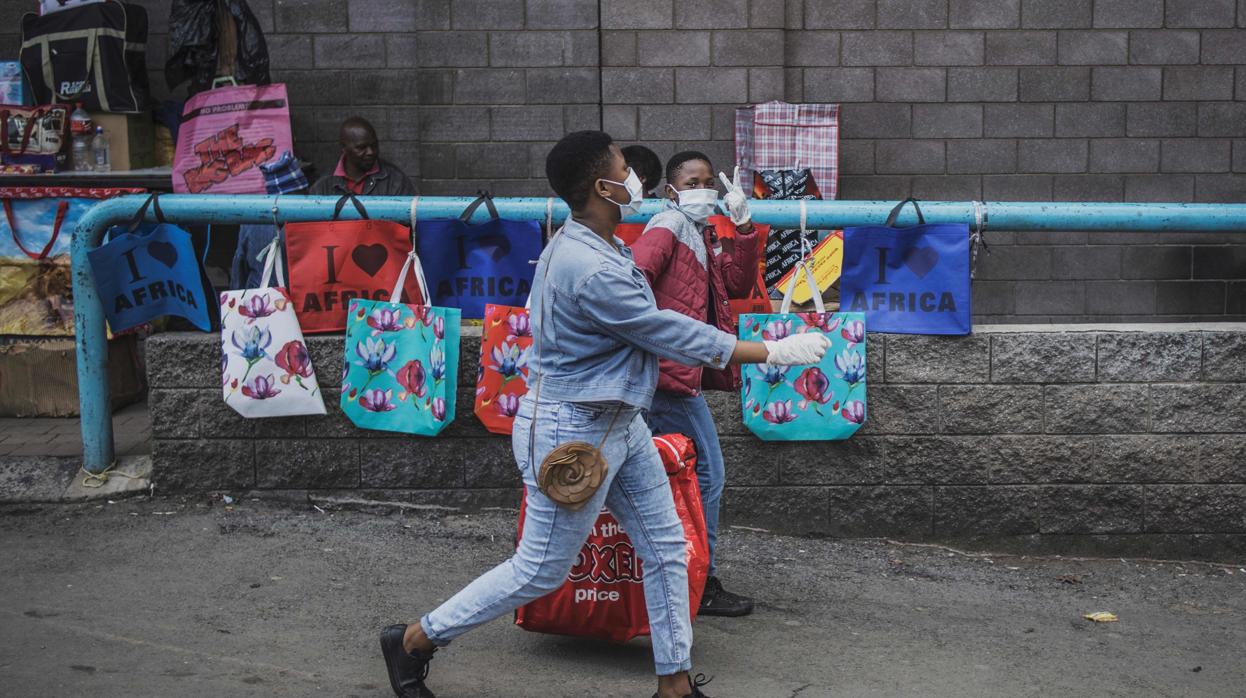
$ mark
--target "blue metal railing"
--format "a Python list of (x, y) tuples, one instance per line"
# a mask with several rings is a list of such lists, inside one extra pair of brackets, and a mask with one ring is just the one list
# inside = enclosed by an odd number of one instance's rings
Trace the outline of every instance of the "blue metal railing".
[[(1006, 202), (922, 202), (921, 207), (927, 223), (960, 223), (1014, 231), (1181, 231), (1204, 232), (1246, 231), (1246, 204), (1177, 204)], [(113, 464), (114, 450), (107, 368), (107, 348), (104, 315), (86, 253), (100, 244), (107, 228), (131, 219), (147, 197), (139, 195), (106, 200), (91, 208), (79, 222), (71, 245), (78, 374), (85, 470), (99, 474)], [(331, 217), (336, 197), (171, 195), (159, 198), (165, 221), (186, 224), (234, 224), (271, 222), (275, 215), (280, 222), (325, 220)], [(813, 230), (882, 224), (896, 202), (870, 201), (811, 201), (807, 203), (807, 226)], [(545, 220), (549, 211), (555, 225), (561, 223), (570, 211), (561, 201), (542, 198), (499, 198), (494, 200), (500, 217), (515, 220)], [(756, 221), (782, 227), (800, 226), (800, 201), (754, 201), (750, 203)], [(370, 218), (410, 223), (411, 197), (369, 197), (365, 202)], [(458, 217), (474, 197), (420, 197), (417, 204), (419, 219)], [(627, 222), (644, 222), (659, 210), (659, 203), (651, 201)], [(911, 225), (917, 223), (911, 208), (906, 208), (896, 224)], [(488, 212), (482, 206), (475, 211), (474, 221), (486, 221)], [(342, 218), (359, 218), (353, 206), (343, 208)], [(155, 222), (155, 212), (149, 209), (146, 220)]]

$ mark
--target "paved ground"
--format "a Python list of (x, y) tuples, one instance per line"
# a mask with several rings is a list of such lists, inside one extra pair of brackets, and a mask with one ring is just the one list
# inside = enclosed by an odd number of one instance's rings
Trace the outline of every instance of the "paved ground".
[[(108, 503), (0, 506), (0, 692), (14, 698), (79, 695), (100, 697), (349, 696), (384, 698), (389, 692), (376, 649), (375, 632), (385, 622), (414, 617), (508, 554), (513, 536), (514, 512), (482, 513), (318, 511), (310, 506), (243, 500), (229, 509), (221, 501), (145, 498)], [(746, 619), (703, 619), (697, 622), (696, 669), (716, 675), (709, 695), (751, 698), (854, 696), (1246, 696), (1246, 665), (1240, 659), (1246, 632), (1246, 573), (1235, 568), (1139, 562), (967, 557), (936, 548), (782, 537), (732, 528), (723, 535), (723, 575), (731, 587), (760, 598), (757, 614)], [(432, 679), (439, 697), (650, 696), (649, 651), (644, 641), (621, 646), (525, 633), (503, 619), (481, 628), (436, 657)], [(1118, 613), (1119, 623), (1091, 624), (1081, 614), (1102, 609)]]
[[(80, 424), (78, 418), (0, 418), (0, 457), (50, 456), (57, 457), (80, 457), (82, 453)], [(151, 453), (151, 425), (146, 403), (136, 403), (116, 411), (113, 416), (114, 434), (117, 457), (147, 454)]]

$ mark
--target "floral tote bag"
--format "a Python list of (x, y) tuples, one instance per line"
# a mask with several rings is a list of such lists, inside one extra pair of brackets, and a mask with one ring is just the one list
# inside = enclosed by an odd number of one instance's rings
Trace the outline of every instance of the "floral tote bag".
[(798, 274), (793, 274), (788, 284), (780, 311), (776, 314), (746, 314), (739, 317), (739, 338), (750, 341), (777, 340), (790, 335), (809, 332), (820, 332), (832, 340), (832, 346), (819, 364), (806, 366), (773, 366), (766, 364), (747, 364), (742, 367), (743, 423), (762, 440), (841, 440), (851, 437), (866, 420), (866, 333), (863, 313), (827, 313), (822, 300), (821, 291), (806, 258), (798, 262), (798, 269), (803, 271), (815, 302), (815, 312), (789, 313)]
[[(430, 436), (438, 434), (454, 420), (460, 341), (461, 310), (454, 308), (409, 305), (400, 302), (354, 299), (348, 307), (344, 373), (341, 395), (341, 409), (355, 425), (362, 428)], [(414, 270), (423, 298), (429, 298), (421, 264), (416, 254), (410, 251), (399, 273), (391, 298), (400, 299), (407, 273)]]
[(510, 435), (520, 399), (527, 391), (528, 362), (533, 339), (528, 308), (489, 304), (485, 308), (474, 410), (477, 417), (490, 432)]
[[(222, 389), (225, 402), (244, 417), (323, 415), (326, 411), (307, 347), (282, 277), (279, 240), (275, 238), (267, 251), (259, 289), (226, 291), (219, 294), (222, 334)], [(275, 271), (278, 287), (268, 285)]]

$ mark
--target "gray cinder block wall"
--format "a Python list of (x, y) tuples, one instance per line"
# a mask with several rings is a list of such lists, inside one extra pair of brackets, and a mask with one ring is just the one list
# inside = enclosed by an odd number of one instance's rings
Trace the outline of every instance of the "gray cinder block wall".
[[(1246, 330), (1241, 326), (1155, 326), (1141, 330), (1100, 329), (1077, 332), (981, 327), (975, 336), (960, 338), (870, 334), (867, 345), (869, 418), (861, 432), (844, 442), (763, 443), (742, 427), (737, 396), (718, 393), (711, 397), (728, 467), (725, 513), (731, 523), (806, 534), (963, 541), (1034, 551), (1105, 551), (1174, 557), (1246, 558)], [(243, 420), (221, 401), (218, 337), (196, 333), (161, 334), (147, 341), (156, 489), (165, 492), (216, 490), (306, 490), (445, 506), (518, 506), (520, 481), (508, 438), (487, 433), (473, 415), (474, 369), (479, 357), (479, 328), (464, 327), (457, 420), (435, 439), (355, 429), (338, 409), (342, 336), (309, 337), (309, 346), (329, 411), (325, 417)]]
[[(386, 154), (416, 178), (425, 194), (465, 194), (485, 187), (500, 195), (547, 195), (542, 160), (552, 142), (568, 130), (603, 127), (621, 140), (645, 142), (665, 157), (682, 148), (701, 148), (725, 170), (732, 160), (734, 106), (772, 99), (842, 103), (841, 199), (938, 199), (1229, 202), (1246, 199), (1246, 0), (248, 0), (268, 35), (274, 78), (289, 84), (297, 149), (325, 170), (336, 158), (337, 125), (349, 113), (363, 114), (379, 127)], [(974, 310), (980, 322), (1246, 320), (1246, 248), (1231, 235), (1055, 233), (1019, 234), (990, 231), (991, 253), (981, 258)], [(157, 96), (166, 96), (161, 69), (167, 52), (168, 4), (164, 0), (139, 0), (151, 13), (150, 67)], [(0, 2), (0, 55), (16, 57), (23, 2)]]

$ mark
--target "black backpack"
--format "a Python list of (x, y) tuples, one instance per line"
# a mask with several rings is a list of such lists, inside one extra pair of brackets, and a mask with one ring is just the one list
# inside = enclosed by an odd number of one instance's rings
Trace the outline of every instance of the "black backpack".
[(86, 109), (94, 111), (136, 113), (146, 110), (149, 97), (148, 80), (145, 61), (148, 24), (146, 10), (139, 5), (111, 1), (84, 5), (39, 16), (31, 12), (22, 18), (22, 43), (20, 56), (23, 72), (36, 104), (83, 102)]

